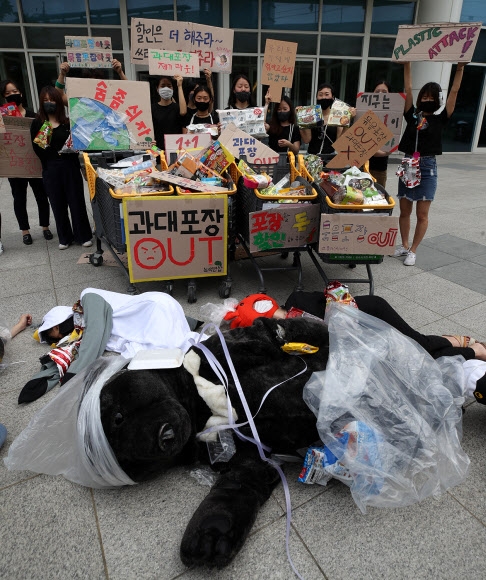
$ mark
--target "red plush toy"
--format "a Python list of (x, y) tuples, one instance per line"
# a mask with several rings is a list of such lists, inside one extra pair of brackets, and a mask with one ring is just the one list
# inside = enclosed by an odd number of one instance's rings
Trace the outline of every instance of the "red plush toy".
[(236, 307), (236, 310), (228, 312), (224, 317), (225, 320), (230, 321), (230, 328), (247, 327), (252, 325), (254, 320), (259, 317), (264, 317), (271, 318), (279, 307), (278, 303), (270, 297), (264, 294), (253, 294), (243, 299)]

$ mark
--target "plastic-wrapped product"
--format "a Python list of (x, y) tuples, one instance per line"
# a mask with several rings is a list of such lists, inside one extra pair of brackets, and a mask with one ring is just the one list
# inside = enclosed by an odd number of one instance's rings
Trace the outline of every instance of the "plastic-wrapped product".
[(38, 133), (34, 139), (33, 142), (44, 149), (49, 146), (50, 141), (52, 136), (52, 126), (49, 121), (45, 121), (41, 127)]
[(299, 128), (306, 129), (321, 126), (323, 122), (322, 109), (320, 105), (310, 105), (308, 106), (299, 106), (295, 108), (296, 118), (297, 124)]
[(344, 102), (336, 98), (332, 104), (327, 124), (330, 126), (349, 126), (351, 122), (351, 117), (350, 106)]

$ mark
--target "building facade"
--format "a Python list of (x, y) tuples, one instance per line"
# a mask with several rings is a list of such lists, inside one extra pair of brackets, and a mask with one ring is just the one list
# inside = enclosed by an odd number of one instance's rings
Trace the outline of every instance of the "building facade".
[[(130, 64), (130, 26), (132, 18), (148, 18), (187, 21), (232, 28), (235, 32), (234, 45), (233, 73), (243, 72), (249, 76), (255, 87), (258, 102), (262, 102), (262, 87), (257, 84), (267, 38), (298, 42), (298, 52), (293, 85), (290, 95), (295, 104), (309, 104), (314, 101), (318, 82), (332, 82), (339, 97), (353, 105), (358, 91), (371, 90), (374, 82), (383, 78), (390, 81), (395, 92), (403, 89), (403, 67), (390, 61), (399, 24), (410, 24), (432, 22), (486, 22), (486, 0), (317, 0), (294, 1), (238, 0), (0, 0), (0, 79), (11, 78), (22, 85), (30, 106), (37, 108), (39, 88), (56, 80), (60, 62), (65, 61), (64, 35), (93, 36), (111, 36), (114, 55), (124, 66), (129, 79), (147, 79), (147, 69)], [(453, 118), (444, 137), (444, 150), (458, 152), (486, 152), (486, 24), (482, 28), (473, 60), (465, 69), (463, 84)], [(449, 84), (455, 68), (449, 63), (413, 63), (414, 86), (419, 87), (430, 79), (440, 82), (444, 90)], [(229, 94), (230, 76), (215, 75), (217, 105), (224, 107)]]

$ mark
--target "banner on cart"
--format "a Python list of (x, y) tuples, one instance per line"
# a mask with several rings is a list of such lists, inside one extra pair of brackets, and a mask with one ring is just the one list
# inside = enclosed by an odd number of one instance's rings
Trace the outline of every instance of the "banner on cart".
[(67, 52), (67, 61), (71, 68), (112, 68), (111, 62), (113, 58), (111, 37), (105, 37), (69, 36), (65, 36), (65, 44)]
[(393, 132), (380, 120), (376, 114), (369, 110), (333, 143), (333, 147), (337, 153), (333, 159), (327, 163), (327, 168), (342, 168), (350, 165), (360, 167), (393, 137)]
[(234, 31), (230, 29), (210, 26), (189, 22), (160, 20), (136, 18), (131, 19), (131, 62), (135, 64), (149, 64), (149, 51), (161, 49), (165, 50), (189, 52), (197, 54), (199, 60), (198, 69), (208, 68), (214, 72), (231, 73), (232, 65)]
[(282, 250), (299, 247), (316, 241), (318, 236), (320, 213), (320, 204), (299, 204), (269, 204), (273, 207), (249, 213), (249, 238), (250, 253), (256, 253), (269, 250)]
[(227, 271), (227, 196), (199, 196), (180, 197), (153, 197), (144, 200), (133, 198), (123, 200), (124, 220), (128, 251), (129, 274), (131, 282), (135, 282), (225, 275)]
[(237, 128), (234, 123), (230, 123), (222, 132), (218, 140), (221, 144), (237, 158), (242, 156), (246, 156), (247, 161), (252, 164), (274, 164), (279, 162), (279, 154), (274, 151), (269, 147), (247, 133)]
[(268, 38), (266, 41), (262, 70), (261, 85), (269, 85), (269, 90), (272, 102), (281, 102), (281, 97), (282, 89), (292, 87), (293, 77), (295, 65), (298, 43), (282, 41)]
[(149, 82), (74, 78), (67, 77), (66, 86), (69, 103), (69, 114), (74, 150), (109, 150), (148, 149), (154, 138), (150, 101)]
[(483, 23), (477, 22), (467, 23), (445, 23), (413, 25), (399, 25), (395, 46), (393, 52), (392, 61), (408, 62), (413, 61), (471, 62)]
[(393, 253), (398, 232), (398, 217), (383, 215), (368, 215), (361, 213), (350, 213), (322, 214), (319, 239), (319, 253), (386, 255)]
[(33, 119), (21, 117), (2, 117), (5, 128), (5, 132), (0, 132), (0, 177), (13, 178), (19, 177), (26, 178), (42, 178), (42, 167), (39, 159), (33, 149), (30, 128)]
[(178, 75), (184, 77), (199, 77), (199, 59), (197, 54), (187, 52), (163, 50), (164, 49), (156, 50), (150, 49), (148, 53), (149, 55), (149, 73), (152, 75), (170, 75), (168, 76)]
[(357, 113), (354, 122), (357, 122), (368, 110), (372, 110), (383, 123), (387, 127), (392, 131), (393, 137), (386, 144), (382, 145), (380, 149), (386, 152), (392, 152), (396, 151), (400, 140), (405, 100), (405, 93), (358, 93), (356, 104)]

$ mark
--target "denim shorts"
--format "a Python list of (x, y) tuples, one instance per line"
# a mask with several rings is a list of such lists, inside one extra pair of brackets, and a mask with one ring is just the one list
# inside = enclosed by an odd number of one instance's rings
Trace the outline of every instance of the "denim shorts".
[(398, 194), (398, 198), (405, 198), (411, 201), (433, 201), (437, 187), (437, 166), (435, 156), (420, 157), (421, 180), (420, 184), (414, 188), (407, 188), (401, 180), (399, 180)]

